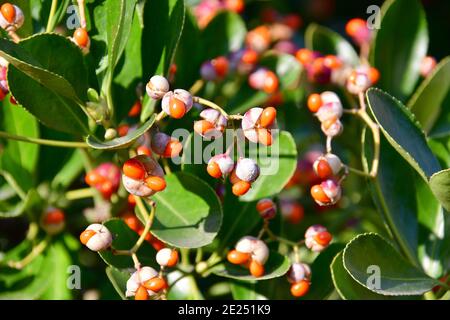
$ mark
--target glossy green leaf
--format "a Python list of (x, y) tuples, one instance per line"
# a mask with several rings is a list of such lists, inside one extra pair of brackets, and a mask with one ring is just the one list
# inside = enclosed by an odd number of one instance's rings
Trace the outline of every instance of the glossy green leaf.
[(330, 295), (333, 290), (333, 284), (331, 276), (330, 266), (332, 262), (334, 257), (344, 248), (344, 244), (332, 243), (327, 249), (320, 253), (314, 261), (311, 266), (311, 281), (312, 285), (308, 293), (305, 297), (305, 299), (320, 300), (326, 299)]
[(442, 60), (433, 72), (433, 74), (427, 77), (422, 83), (407, 105), (414, 114), (416, 118), (427, 133), (431, 130), (443, 111), (450, 103), (450, 57), (445, 58), (447, 59)]
[(386, 93), (378, 89), (371, 89), (366, 93), (370, 108), (383, 133), (388, 141), (397, 151), (401, 156), (405, 158), (408, 162), (426, 181), (430, 178), (432, 174), (440, 170), (439, 163), (427, 144), (422, 130), (411, 113), (402, 103)]
[(169, 0), (167, 1), (147, 1), (144, 7), (143, 17), (144, 21), (144, 28), (142, 34), (142, 62), (144, 73), (144, 79), (148, 79), (155, 74), (166, 75), (173, 60), (175, 55), (176, 49), (182, 33), (184, 23), (185, 11), (184, 2), (181, 0)]
[(231, 288), (231, 292), (234, 300), (267, 300), (267, 298), (261, 294), (257, 292), (255, 287), (256, 287), (255, 283), (235, 281), (230, 284)]
[(80, 175), (84, 169), (84, 165), (82, 151), (76, 149), (70, 156), (63, 166), (54, 177), (52, 180), (52, 186), (57, 187), (68, 188)]
[[(185, 8), (184, 1), (180, 0), (170, 0), (166, 1), (146, 1), (143, 10), (143, 17), (144, 27), (142, 32), (141, 45), (141, 55), (144, 81), (148, 81), (152, 75), (168, 75), (169, 69), (175, 57), (177, 47), (183, 31), (185, 16)], [(149, 116), (155, 104), (155, 101), (146, 96), (143, 102), (141, 121), (146, 121), (145, 115)]]
[(437, 172), (431, 176), (430, 181), (430, 187), (436, 197), (448, 212), (450, 212), (450, 169), (448, 169)]
[(72, 284), (69, 277), (74, 274), (69, 273), (69, 268), (72, 264), (72, 260), (67, 249), (61, 241), (55, 241), (49, 246), (48, 251), (51, 267), (51, 282), (47, 289), (44, 293), (40, 298), (46, 300), (70, 300), (72, 297), (72, 289), (67, 285)]
[[(384, 137), (381, 137), (379, 166), (377, 177), (368, 181), (369, 186), (373, 200), (387, 227), (403, 252), (408, 259), (417, 263), (418, 229), (416, 196), (415, 181), (414, 176), (415, 172), (408, 164), (405, 159), (401, 158), (393, 147), (388, 143)], [(366, 168), (368, 163), (372, 163), (373, 156), (372, 152), (373, 148), (371, 136), (365, 135), (363, 140), (364, 162)], [(409, 185), (406, 191), (404, 185)], [(397, 179), (400, 175), (403, 179)]]
[(167, 188), (163, 191), (156, 194), (152, 197), (155, 201), (157, 206), (154, 222), (152, 228), (152, 233), (161, 240), (173, 246), (187, 248), (195, 248), (204, 246), (211, 243), (216, 236), (220, 228), (222, 221), (222, 208), (218, 198), (213, 189), (204, 182), (192, 175), (182, 172), (166, 175)]
[(131, 275), (129, 272), (123, 271), (118, 269), (111, 266), (108, 266), (105, 271), (108, 277), (108, 278), (116, 291), (123, 301), (127, 299), (125, 295), (126, 289), (126, 284)]
[(93, 136), (89, 135), (86, 139), (86, 143), (91, 147), (95, 149), (106, 150), (114, 150), (126, 148), (131, 145), (144, 134), (152, 127), (155, 121), (156, 116), (154, 115), (136, 130), (130, 130), (128, 134), (124, 136), (120, 137), (107, 141), (102, 142)]
[[(131, 249), (139, 238), (138, 234), (128, 227), (123, 220), (114, 218), (105, 222), (104, 224), (113, 235), (113, 239), (112, 248), (118, 250), (127, 250)], [(103, 260), (109, 265), (120, 269), (125, 268), (130, 268), (135, 267), (131, 256), (121, 255), (115, 255), (109, 250), (101, 251), (99, 253)], [(156, 263), (154, 258), (155, 254), (155, 250), (145, 240), (137, 253), (137, 255), (143, 265), (154, 267)]]
[(381, 10), (382, 15), (380, 28), (378, 29), (372, 42), (371, 55), (371, 64), (380, 71), (381, 77), (378, 85), (380, 88), (389, 92), (400, 100), (405, 101), (413, 91), (420, 76), (420, 65), (427, 52), (429, 39), (425, 12), (419, 0), (390, 0), (385, 2)]
[[(70, 40), (55, 34), (39, 34), (21, 41), (19, 45), (0, 38), (0, 55), (11, 63), (8, 73), (8, 80), (11, 92), (17, 101), (44, 124), (53, 129), (78, 135), (82, 135), (89, 132), (86, 115), (79, 106), (86, 99), (87, 85), (87, 73), (81, 52)], [(59, 50), (54, 50), (55, 46)]]
[(280, 192), (294, 174), (297, 163), (297, 151), (295, 142), (290, 133), (284, 131), (280, 131), (278, 137), (275, 138), (269, 152), (251, 155), (251, 158), (256, 159), (261, 169), (260, 177), (252, 185), (252, 187), (248, 193), (242, 197), (241, 197), (243, 201), (252, 201), (272, 196)]
[(330, 29), (313, 23), (309, 25), (305, 32), (305, 45), (308, 49), (319, 52), (322, 54), (330, 54), (338, 56), (342, 61), (355, 66), (359, 64), (359, 57), (352, 45), (338, 33)]
[(169, 285), (169, 290), (167, 296), (168, 300), (203, 300), (204, 298), (193, 275), (186, 275), (177, 270), (176, 271), (170, 272), (167, 276), (168, 281)]
[(107, 0), (105, 4), (106, 13), (107, 31), (108, 55), (108, 64), (112, 74), (116, 65), (126, 46), (133, 19), (134, 11), (137, 0)]
[[(429, 277), (405, 260), (390, 244), (377, 234), (361, 234), (349, 242), (343, 252), (343, 264), (348, 273), (360, 284), (372, 291), (380, 294), (393, 296), (404, 295), (420, 295), (432, 289), (437, 283), (437, 281)], [(379, 275), (380, 286), (376, 288), (376, 282), (375, 280)], [(379, 273), (375, 273), (371, 268), (379, 268)]]
[(436, 198), (429, 185), (416, 175), (415, 183), (417, 210), (417, 218), (419, 225), (419, 237), (418, 256), (422, 267), (426, 274), (434, 278), (439, 278), (444, 274), (448, 264), (447, 262), (448, 250), (447, 246), (450, 241), (450, 229), (445, 225), (447, 217), (445, 212), (442, 206)]
[[(261, 277), (257, 278), (258, 281), (271, 279), (283, 276), (289, 270), (290, 266), (290, 262), (288, 258), (274, 251), (270, 251), (269, 258), (264, 266), (265, 270), (265, 274)], [(229, 278), (245, 281), (254, 281), (255, 277), (250, 274), (247, 268), (238, 265), (234, 265), (228, 262), (225, 262), (213, 268), (213, 273), (219, 276)]]
[[(9, 102), (9, 100), (4, 100), (1, 112), (2, 112), (3, 118), (2, 116), (3, 127), (7, 132), (11, 134), (33, 138), (39, 138), (39, 128), (36, 119), (22, 108), (16, 106)], [(6, 153), (10, 153), (21, 167), (31, 173), (34, 171), (38, 160), (39, 150), (39, 146), (33, 144), (22, 142), (9, 140), (4, 150), (3, 157)]]
[(388, 297), (373, 292), (361, 285), (353, 279), (344, 267), (343, 263), (342, 252), (339, 252), (334, 258), (330, 266), (333, 283), (335, 288), (338, 292), (341, 297), (346, 300), (383, 300), (388, 299)]
[(203, 55), (202, 53), (203, 60), (213, 59), (221, 55), (225, 55), (231, 52), (239, 50), (244, 42), (247, 31), (243, 20), (239, 15), (230, 11), (221, 11), (210, 21), (201, 34), (201, 40), (203, 47)]

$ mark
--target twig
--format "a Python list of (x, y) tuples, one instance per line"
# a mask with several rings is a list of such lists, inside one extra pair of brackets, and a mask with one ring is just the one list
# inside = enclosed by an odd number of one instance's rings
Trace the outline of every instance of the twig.
[(28, 137), (15, 135), (5, 132), (0, 131), (0, 137), (13, 140), (19, 141), (36, 144), (51, 146), (55, 147), (70, 148), (89, 148), (89, 147), (86, 143), (82, 142), (73, 142), (65, 141), (51, 140), (35, 138)]
[(29, 264), (46, 249), (51, 239), (51, 236), (47, 235), (45, 239), (40, 242), (39, 244), (35, 246), (32, 250), (26, 257), (19, 261), (9, 261), (8, 264), (9, 267), (20, 270), (27, 266)]

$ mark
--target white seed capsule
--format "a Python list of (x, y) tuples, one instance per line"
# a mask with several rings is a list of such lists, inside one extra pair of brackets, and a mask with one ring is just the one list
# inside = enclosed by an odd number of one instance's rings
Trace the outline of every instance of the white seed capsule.
[(238, 160), (236, 167), (236, 175), (240, 180), (252, 183), (253, 182), (259, 177), (260, 171), (259, 167), (256, 162), (252, 159), (248, 158), (242, 158)]
[(183, 89), (177, 89), (172, 92), (170, 91), (165, 94), (162, 100), (161, 106), (164, 112), (168, 114), (169, 115), (171, 115), (170, 110), (170, 103), (172, 98), (174, 98), (183, 102), (186, 108), (185, 113), (189, 112), (193, 105), (193, 99), (191, 94), (187, 91)]
[(13, 21), (9, 21), (5, 18), (1, 12), (0, 13), (0, 24), (1, 28), (8, 31), (10, 30), (15, 31), (21, 27), (23, 25), (24, 21), (24, 16), (23, 12), (18, 6), (14, 5), (12, 5), (14, 9), (15, 14), (14, 15)]
[(311, 271), (310, 266), (304, 263), (293, 263), (287, 274), (288, 280), (291, 283), (297, 283), (303, 280), (310, 280), (311, 275)]
[(100, 251), (109, 248), (112, 242), (112, 235), (108, 229), (104, 225), (100, 224), (91, 224), (91, 225), (87, 227), (85, 231), (86, 231), (90, 230), (95, 232), (88, 240), (85, 244), (90, 250), (95, 251)]
[(169, 83), (165, 77), (158, 75), (154, 75), (156, 76), (151, 77), (150, 81), (147, 83), (146, 87), (146, 91), (149, 96), (153, 99), (157, 100), (163, 98), (165, 94), (169, 92), (170, 87)]
[(254, 249), (254, 242), (259, 239), (251, 236), (245, 236), (238, 241), (235, 247), (236, 250), (243, 253), (252, 253)]
[(341, 134), (343, 130), (343, 125), (341, 121), (339, 120), (335, 120), (331, 125), (327, 126), (326, 127), (325, 123), (322, 123), (321, 129), (324, 134), (328, 137), (333, 137), (337, 136)]
[(256, 261), (261, 264), (265, 264), (269, 256), (269, 250), (267, 246), (263, 241), (251, 236), (245, 236), (239, 240), (235, 247), (236, 250), (243, 253), (251, 253), (251, 259)]
[[(133, 273), (129, 279), (128, 279), (126, 287), (127, 288), (126, 293), (126, 297), (130, 297), (135, 296), (136, 293), (140, 286), (142, 286), (145, 282), (158, 276), (158, 272), (152, 268), (150, 267), (147, 266), (143, 267), (139, 270)], [(148, 296), (152, 296), (156, 294), (156, 292), (147, 289)]]
[(321, 156), (314, 162), (313, 167), (314, 170), (316, 174), (320, 176), (318, 169), (318, 166), (321, 161), (325, 161), (329, 166), (332, 172), (332, 175), (336, 175), (342, 168), (342, 163), (340, 159), (340, 158), (333, 154), (328, 154)]
[(176, 250), (173, 250), (169, 248), (164, 248), (160, 250), (159, 250), (156, 256), (156, 260), (159, 265), (165, 267), (170, 267), (175, 266), (178, 260), (178, 254)]
[[(122, 182), (126, 190), (130, 193), (137, 196), (142, 197), (147, 197), (152, 195), (157, 192), (147, 186), (144, 179), (140, 180), (136, 180), (129, 177), (122, 173)], [(164, 172), (159, 163), (152, 158), (146, 155), (139, 155), (134, 158), (138, 160), (144, 167), (146, 171), (146, 176), (157, 176), (164, 179)]]
[(320, 252), (324, 250), (327, 246), (318, 243), (316, 239), (315, 240), (316, 235), (322, 232), (327, 232), (326, 228), (320, 225), (314, 225), (310, 227), (306, 230), (305, 237), (305, 243), (306, 247), (315, 252)]
[(234, 162), (232, 158), (226, 154), (220, 154), (213, 157), (209, 160), (208, 164), (212, 163), (216, 163), (219, 167), (220, 170), (222, 174), (222, 176), (225, 176), (229, 174), (233, 171), (234, 167)]

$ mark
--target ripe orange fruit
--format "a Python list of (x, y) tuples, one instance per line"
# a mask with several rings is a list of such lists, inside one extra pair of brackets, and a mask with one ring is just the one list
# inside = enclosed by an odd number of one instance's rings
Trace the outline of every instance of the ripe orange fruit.
[(180, 119), (185, 115), (186, 111), (186, 106), (183, 101), (180, 100), (176, 98), (172, 98), (170, 101), (169, 106), (170, 116), (176, 119)]
[(327, 196), (323, 190), (322, 186), (318, 185), (314, 185), (311, 189), (311, 196), (316, 200), (323, 203), (327, 203), (331, 202), (331, 199)]
[(87, 32), (84, 28), (77, 28), (74, 33), (73, 37), (75, 41), (79, 46), (84, 48), (84, 47), (88, 46), (89, 42), (89, 36)]
[(332, 240), (332, 236), (329, 232), (325, 231), (317, 233), (314, 237), (314, 240), (319, 244), (323, 246), (327, 246), (331, 241)]
[(126, 161), (123, 166), (123, 173), (128, 177), (132, 179), (139, 180), (143, 179), (146, 175), (146, 171), (143, 165), (140, 161), (137, 160), (132, 158)]
[(311, 94), (308, 99), (307, 104), (308, 107), (311, 112), (315, 113), (319, 110), (322, 105), (322, 100), (320, 94)]
[(234, 195), (239, 196), (245, 195), (249, 190), (251, 186), (252, 185), (248, 182), (244, 181), (239, 181), (232, 186), (232, 191)]
[(83, 245), (86, 245), (90, 238), (96, 234), (96, 232), (92, 230), (86, 230), (82, 232), (80, 236), (80, 240)]
[(144, 287), (148, 290), (150, 290), (154, 292), (158, 292), (166, 287), (166, 282), (163, 278), (157, 277), (150, 279), (143, 284)]
[(263, 128), (259, 128), (261, 129), (257, 129), (258, 139), (258, 141), (262, 144), (267, 146), (271, 146), (273, 141), (272, 140), (272, 135), (270, 130)]
[(175, 140), (170, 140), (172, 141), (169, 141), (165, 148), (163, 156), (167, 158), (171, 158), (175, 157), (179, 155), (182, 149), (182, 145), (179, 141)]
[(276, 109), (273, 107), (268, 107), (264, 109), (261, 115), (259, 120), (260, 124), (263, 128), (266, 128), (272, 125), (275, 121), (277, 113)]
[(308, 281), (306, 280), (301, 280), (300, 282), (296, 283), (291, 286), (291, 294), (295, 297), (301, 297), (307, 294), (309, 290), (310, 285)]
[(12, 4), (8, 3), (6, 3), (2, 5), (0, 10), (4, 18), (10, 23), (14, 23), (16, 16), (16, 12), (15, 8)]
[(136, 292), (135, 295), (135, 300), (148, 300), (149, 296), (147, 290), (144, 286), (140, 286)]
[(222, 177), (222, 173), (219, 166), (216, 162), (212, 162), (208, 164), (207, 169), (208, 174), (214, 178), (218, 179)]
[(166, 183), (164, 179), (158, 176), (150, 176), (145, 179), (145, 184), (151, 189), (158, 192), (161, 191), (163, 191), (166, 187)]
[(260, 277), (264, 275), (265, 269), (264, 271), (264, 266), (258, 262), (254, 260), (252, 260), (249, 265), (249, 269), (251, 274), (255, 277)]
[(227, 255), (227, 259), (230, 263), (235, 264), (242, 264), (247, 262), (250, 258), (250, 254), (248, 253), (243, 253), (236, 250), (230, 250)]
[(199, 120), (201, 121), (196, 121), (194, 124), (194, 131), (199, 134), (202, 135), (203, 135), (208, 131), (214, 129), (214, 124), (206, 120)]

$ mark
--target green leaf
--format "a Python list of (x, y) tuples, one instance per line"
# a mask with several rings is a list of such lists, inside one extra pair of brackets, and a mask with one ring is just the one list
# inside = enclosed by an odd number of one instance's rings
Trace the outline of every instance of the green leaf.
[(72, 265), (72, 261), (70, 256), (67, 250), (62, 241), (55, 241), (49, 246), (48, 251), (51, 267), (51, 282), (47, 289), (44, 293), (40, 298), (44, 300), (68, 300), (72, 298), (71, 290), (68, 285), (70, 282), (69, 276), (72, 275), (68, 272), (71, 265)]
[(175, 79), (175, 87), (182, 88), (190, 88), (199, 77), (199, 71), (203, 61), (202, 58), (203, 53), (202, 50), (202, 44), (199, 40), (200, 36), (200, 31), (197, 25), (196, 19), (190, 11), (186, 11), (186, 17), (182, 35), (176, 52), (175, 61), (177, 68), (177, 73)]
[[(7, 132), (16, 135), (37, 138), (39, 137), (39, 128), (36, 119), (22, 108), (16, 106), (9, 102), (9, 100), (4, 100), (1, 112), (3, 113), (3, 127)], [(7, 153), (13, 155), (19, 165), (30, 173), (33, 173), (38, 160), (39, 150), (39, 146), (32, 144), (23, 142), (8, 140), (6, 147), (3, 151), (3, 157)]]
[[(131, 249), (139, 238), (138, 234), (128, 227), (123, 220), (114, 218), (105, 222), (104, 224), (113, 235), (113, 239), (112, 248), (118, 250), (127, 250)], [(114, 255), (110, 250), (105, 251), (100, 251), (99, 253), (102, 258), (108, 265), (121, 269), (135, 267), (131, 256), (119, 255)], [(155, 254), (155, 250), (145, 241), (144, 241), (137, 253), (138, 256), (142, 264), (148, 266), (155, 267), (156, 265), (154, 258)]]
[(401, 156), (405, 158), (412, 167), (427, 181), (432, 174), (440, 170), (440, 164), (429, 148), (422, 130), (411, 113), (402, 103), (386, 93), (378, 89), (369, 89), (367, 96), (370, 108), (383, 133), (388, 141), (397, 151)]
[(418, 255), (423, 269), (427, 275), (434, 278), (438, 278), (443, 275), (447, 267), (446, 257), (448, 248), (446, 247), (450, 241), (449, 228), (445, 226), (446, 218), (445, 213), (441, 205), (434, 195), (429, 185), (416, 175), (415, 190), (416, 188), (417, 217), (419, 224), (419, 240)]
[(200, 38), (203, 45), (203, 60), (212, 59), (222, 55), (225, 55), (231, 52), (239, 50), (243, 45), (247, 32), (244, 21), (242, 19), (238, 14), (228, 11), (221, 11), (210, 21), (203, 31)]
[[(428, 276), (405, 260), (388, 242), (378, 235), (371, 233), (359, 235), (349, 242), (343, 252), (343, 263), (345, 268), (352, 277), (360, 284), (372, 291), (381, 294), (390, 296), (407, 295), (420, 295), (431, 290), (438, 282)], [(380, 286), (376, 289), (371, 281), (379, 276)], [(370, 271), (371, 267), (379, 267), (379, 274)]]
[(441, 171), (437, 172), (431, 176), (429, 185), (431, 189), (436, 197), (447, 211), (450, 212), (450, 169), (446, 169)]
[[(379, 167), (376, 178), (368, 181), (372, 197), (377, 208), (388, 228), (404, 254), (411, 261), (417, 262), (418, 231), (417, 210), (415, 182), (414, 176), (415, 172), (408, 164), (405, 159), (401, 158), (393, 147), (387, 142), (385, 138), (381, 137)], [(363, 139), (364, 162), (367, 169), (367, 163), (371, 163), (373, 158), (372, 149), (373, 151), (372, 137), (363, 133), (364, 141)], [(403, 179), (397, 179), (400, 175)], [(367, 129), (366, 133), (371, 132)]]
[(133, 144), (137, 140), (150, 129), (153, 125), (155, 121), (156, 115), (154, 115), (143, 124), (139, 128), (135, 130), (131, 130), (127, 135), (103, 142), (94, 137), (95, 136), (89, 135), (86, 139), (86, 143), (91, 147), (95, 149), (106, 150), (114, 150), (126, 148)]
[(337, 243), (333, 243), (324, 251), (319, 254), (311, 266), (311, 275), (312, 273), (311, 282), (312, 284), (308, 293), (305, 297), (307, 299), (317, 300), (321, 300), (325, 299), (332, 293), (333, 289), (333, 285), (331, 275), (330, 266), (334, 257), (344, 248), (344, 245)]
[(231, 292), (234, 300), (267, 300), (267, 298), (261, 294), (256, 291), (256, 283), (246, 282), (237, 281), (230, 284), (231, 288)]
[(144, 20), (144, 28), (142, 34), (142, 62), (144, 73), (144, 79), (148, 79), (155, 74), (166, 75), (174, 58), (177, 46), (183, 29), (185, 13), (184, 1), (180, 0), (169, 0), (167, 1), (148, 1), (145, 3), (143, 16)]
[(192, 275), (188, 275), (184, 274), (177, 270), (176, 271), (170, 272), (167, 276), (168, 281), (169, 285), (169, 289), (167, 297), (170, 300), (205, 300), (199, 288), (195, 279)]
[(119, 59), (125, 49), (133, 20), (134, 11), (137, 0), (107, 0), (105, 4), (107, 29), (108, 57), (108, 66), (112, 75)]
[(79, 177), (82, 172), (84, 168), (83, 156), (81, 150), (75, 150), (65, 162), (63, 167), (57, 173), (52, 180), (52, 186), (55, 188), (60, 187), (67, 188)]
[(319, 52), (325, 55), (330, 54), (338, 56), (343, 61), (348, 64), (355, 66), (359, 64), (359, 57), (352, 45), (338, 33), (328, 28), (313, 23), (308, 26), (305, 32), (305, 45), (308, 49)]
[[(286, 256), (282, 255), (275, 251), (270, 251), (269, 258), (264, 266), (265, 270), (265, 274), (261, 277), (257, 278), (258, 281), (271, 279), (283, 276), (285, 274), (286, 274), (290, 267), (290, 261)], [(254, 281), (256, 278), (250, 274), (248, 269), (241, 266), (232, 264), (228, 262), (225, 262), (213, 268), (213, 273), (219, 276), (229, 278), (245, 281)]]
[(284, 131), (280, 131), (278, 136), (274, 140), (269, 152), (250, 155), (251, 158), (256, 159), (261, 169), (260, 177), (252, 184), (252, 187), (248, 193), (242, 197), (241, 197), (243, 201), (253, 201), (272, 196), (279, 193), (283, 189), (294, 173), (297, 165), (297, 151), (295, 142), (290, 133)]
[(166, 175), (167, 188), (163, 191), (156, 194), (153, 197), (157, 205), (155, 219), (152, 228), (152, 233), (161, 240), (173, 246), (185, 248), (196, 248), (204, 246), (211, 243), (216, 236), (220, 228), (222, 220), (222, 208), (218, 198), (213, 189), (201, 180), (189, 174), (183, 172), (179, 172), (174, 174)]
[[(154, 75), (162, 75), (167, 76), (169, 71), (170, 66), (174, 60), (178, 44), (183, 31), (185, 16), (185, 6), (183, 0), (170, 0), (166, 1), (146, 1), (144, 6), (143, 15), (144, 27), (142, 33), (141, 46), (141, 54), (143, 73), (143, 79), (149, 79)], [(143, 102), (141, 120), (145, 120), (144, 115), (148, 116), (156, 103), (146, 95)]]
[(122, 300), (126, 300), (127, 299), (125, 295), (126, 289), (126, 284), (131, 275), (129, 272), (123, 271), (118, 269), (111, 266), (108, 266), (105, 271), (109, 279), (117, 293), (118, 293)]
[(408, 108), (415, 114), (416, 118), (420, 123), (426, 132), (430, 132), (436, 122), (444, 109), (450, 104), (450, 57), (447, 57), (438, 64), (432, 75), (428, 76), (422, 83), (414, 95), (408, 103)]
[(412, 93), (420, 76), (420, 65), (427, 52), (429, 42), (426, 15), (419, 0), (390, 0), (385, 2), (381, 10), (382, 16), (380, 28), (378, 29), (372, 42), (371, 55), (371, 64), (380, 71), (381, 77), (378, 84), (380, 88), (389, 92), (394, 96), (403, 101)]
[(355, 281), (345, 269), (343, 263), (342, 252), (339, 252), (334, 258), (330, 266), (333, 283), (337, 291), (342, 298), (346, 300), (384, 300), (389, 298), (383, 295), (377, 294), (369, 290)]
[(0, 55), (11, 63), (8, 73), (8, 80), (11, 92), (17, 101), (44, 124), (56, 130), (81, 135), (89, 132), (87, 125), (87, 117), (79, 106), (86, 99), (87, 85), (87, 73), (81, 52), (70, 40), (55, 34), (39, 34), (21, 41), (19, 45), (0, 38)]

